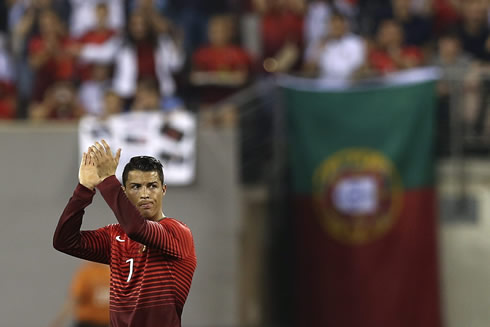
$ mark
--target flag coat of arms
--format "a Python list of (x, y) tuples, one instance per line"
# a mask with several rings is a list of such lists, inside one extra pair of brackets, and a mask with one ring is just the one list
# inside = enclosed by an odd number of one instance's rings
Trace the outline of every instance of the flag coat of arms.
[(296, 310), (296, 326), (369, 327), (441, 327), (440, 315), (433, 149), (435, 97), (434, 79), (423, 80), (340, 90), (306, 90), (289, 83), (283, 88), (287, 119), (288, 147), (292, 186), (294, 194), (294, 306)]

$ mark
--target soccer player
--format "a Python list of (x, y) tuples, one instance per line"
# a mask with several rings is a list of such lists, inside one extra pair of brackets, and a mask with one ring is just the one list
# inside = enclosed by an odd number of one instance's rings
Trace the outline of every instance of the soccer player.
[[(110, 293), (110, 318), (112, 327), (132, 326), (145, 327), (174, 327), (181, 326), (181, 315), (190, 287), (196, 264), (196, 259), (192, 235), (190, 229), (182, 223), (172, 218), (165, 217), (162, 210), (162, 201), (166, 191), (166, 187), (161, 163), (153, 157), (133, 157), (123, 170), (123, 186), (114, 176), (119, 161), (121, 148), (114, 157), (108, 144), (103, 140), (101, 145), (98, 141), (83, 154), (79, 172), (79, 183), (61, 216), (54, 235), (53, 244), (57, 250), (80, 258), (110, 265), (111, 274)], [(84, 210), (92, 201), (97, 188), (118, 219), (118, 224), (114, 224), (91, 231), (80, 231)]]

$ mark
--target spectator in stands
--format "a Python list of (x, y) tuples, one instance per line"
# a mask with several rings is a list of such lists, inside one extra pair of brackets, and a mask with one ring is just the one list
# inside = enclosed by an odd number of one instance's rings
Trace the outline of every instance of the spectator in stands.
[(305, 47), (307, 48), (313, 44), (315, 44), (320, 40), (325, 38), (328, 34), (329, 24), (330, 18), (333, 12), (339, 12), (348, 17), (351, 28), (355, 24), (357, 24), (358, 0), (312, 0), (308, 2), (304, 23), (305, 41)]
[(385, 74), (405, 69), (413, 68), (419, 66), (423, 63), (424, 57), (422, 50), (418, 47), (411, 45), (404, 45), (404, 39), (403, 30), (401, 26), (397, 21), (391, 20), (385, 20), (380, 25), (376, 37), (375, 43), (368, 53), (368, 65), (370, 70), (375, 74)]
[(76, 91), (73, 85), (69, 82), (59, 82), (53, 85), (48, 89), (42, 102), (32, 104), (29, 111), (29, 117), (33, 120), (72, 120), (77, 119), (84, 115), (85, 111), (79, 102), (76, 95)]
[(252, 60), (250, 55), (242, 48), (234, 44), (233, 40), (235, 28), (232, 16), (221, 15), (212, 17), (209, 22), (208, 29), (208, 45), (201, 47), (193, 54), (192, 59), (191, 83), (200, 88), (200, 103), (204, 105), (210, 105), (226, 98), (244, 86), (250, 79), (252, 72)]
[(170, 112), (179, 109), (185, 109), (183, 102), (179, 98), (174, 96), (170, 96), (166, 97), (161, 95), (158, 88), (158, 84), (156, 80), (149, 78), (144, 78), (138, 82), (138, 84), (134, 99), (130, 107), (130, 111), (153, 111), (158, 110), (166, 112)]
[(102, 115), (103, 105), (103, 101), (106, 90), (110, 88), (111, 84), (110, 73), (110, 67), (106, 65), (95, 65), (91, 67), (91, 78), (85, 80), (80, 84), (78, 92), (78, 97), (81, 104), (84, 108), (87, 114), (98, 116)]
[(141, 111), (156, 111), (160, 110), (160, 97), (159, 92), (156, 81), (152, 79), (147, 78), (139, 81), (132, 105), (131, 106), (130, 111), (134, 112)]
[(322, 39), (316, 44), (307, 49), (305, 55), (305, 65), (304, 69), (307, 74), (323, 77), (342, 82), (352, 79), (363, 64), (365, 60), (365, 48), (364, 41), (358, 36), (349, 32), (349, 25), (346, 17), (339, 13), (334, 13), (330, 20), (329, 33), (326, 38)]
[(490, 35), (488, 25), (488, 2), (484, 0), (466, 0), (461, 2), (462, 20), (458, 26), (459, 36), (461, 40), (463, 49), (477, 60), (484, 62), (488, 62), (490, 59)]
[(167, 5), (165, 9), (167, 16), (171, 18), (183, 33), (183, 47), (186, 53), (191, 54), (199, 47), (205, 44), (206, 40), (206, 28), (209, 18), (215, 15), (228, 13), (233, 11), (233, 3), (237, 4), (239, 2), (232, 0), (209, 0), (205, 1), (199, 0), (180, 0), (178, 1), (167, 1)]
[(47, 10), (52, 10), (65, 22), (63, 19), (69, 17), (70, 10), (65, 0), (25, 0), (23, 1), (11, 1), (9, 11), (8, 24), (10, 32), (10, 41), (14, 62), (16, 78), (16, 87), (18, 95), (18, 117), (25, 118), (27, 114), (26, 109), (32, 96), (34, 75), (33, 69), (29, 64), (28, 55), (29, 57), (29, 46), (31, 39), (39, 34), (40, 24), (39, 20), (41, 13)]
[(8, 21), (6, 21), (8, 28), (12, 31), (16, 28), (18, 24), (23, 24), (29, 27), (25, 30), (29, 30), (31, 26), (35, 27), (39, 13), (45, 10), (53, 10), (64, 23), (68, 23), (68, 18), (70, 15), (71, 10), (68, 1), (64, 0), (8, 0), (9, 5), (8, 16)]
[(71, 80), (74, 76), (74, 57), (69, 51), (70, 46), (75, 42), (66, 35), (64, 28), (57, 15), (52, 10), (45, 10), (40, 14), (39, 21), (40, 32), (38, 36), (32, 38), (29, 45), (29, 62), (35, 73), (33, 96), (34, 101), (42, 101), (45, 91), (59, 81)]
[(13, 67), (13, 62), (7, 47), (6, 41), (6, 37), (2, 34), (0, 34), (0, 119), (12, 119), (16, 117), (16, 90)]
[(463, 51), (460, 38), (458, 34), (452, 31), (448, 31), (439, 37), (437, 45), (437, 51), (432, 63), (432, 64), (441, 68), (442, 75), (438, 85), (438, 93), (442, 96), (448, 96), (450, 92), (450, 83), (457, 83), (457, 88), (461, 87), (460, 83), (464, 80), (465, 75), (469, 72), (472, 66), (474, 66), (470, 57)]
[(378, 8), (379, 12), (375, 13), (376, 18), (375, 30), (379, 30), (379, 25), (384, 21), (389, 19), (394, 20), (400, 24), (403, 30), (403, 34), (405, 35), (405, 44), (410, 45), (419, 46), (419, 47), (427, 45), (432, 38), (433, 34), (432, 19), (431, 15), (432, 11), (426, 10), (424, 15), (417, 13), (414, 9), (412, 0), (392, 0), (385, 5)]
[(191, 83), (199, 89), (200, 99), (199, 106), (203, 116), (211, 124), (215, 122), (219, 124), (233, 125), (236, 120), (236, 108), (230, 104), (217, 108), (211, 108), (214, 104), (224, 100), (238, 90), (244, 87), (251, 77), (252, 73), (252, 60), (250, 55), (242, 48), (234, 44), (233, 40), (234, 36), (235, 27), (233, 23), (233, 17), (228, 15), (220, 15), (211, 17), (208, 27), (208, 45), (199, 48), (194, 54), (192, 60)]
[(266, 72), (286, 72), (299, 69), (301, 67), (301, 63), (303, 48), (303, 30), (305, 5), (304, 0), (254, 0), (255, 11), (261, 15), (261, 34), (262, 44), (263, 66)]
[[(461, 11), (462, 19), (458, 27), (459, 37), (461, 41), (463, 50), (472, 56), (477, 63), (477, 72), (473, 81), (478, 87), (469, 88), (470, 92), (466, 98), (475, 99), (470, 108), (478, 108), (475, 110), (470, 109), (465, 114), (470, 125), (467, 129), (476, 135), (483, 136), (486, 140), (490, 134), (489, 96), (490, 92), (490, 81), (488, 78), (490, 71), (490, 34), (488, 24), (488, 15), (489, 5), (488, 1), (482, 0), (466, 0), (461, 2)], [(471, 122), (475, 122), (475, 126), (471, 126)]]
[(118, 53), (116, 57), (114, 77), (114, 90), (123, 98), (131, 98), (135, 93), (138, 80), (146, 78), (156, 79), (159, 84), (158, 88), (163, 96), (170, 96), (174, 94), (176, 90), (176, 84), (172, 75), (182, 68), (184, 61), (184, 54), (172, 36), (170, 28), (164, 33), (158, 29), (163, 26), (155, 26), (155, 21), (146, 19), (143, 13), (137, 11), (132, 13), (129, 22), (127, 39)]
[(150, 24), (157, 35), (164, 34), (170, 34), (175, 40), (182, 41), (183, 35), (181, 30), (179, 29), (163, 14), (168, 4), (165, 0), (131, 0), (130, 3), (131, 12), (136, 11), (143, 15)]
[[(478, 114), (479, 85), (477, 75), (477, 68), (472, 62), (470, 57), (463, 52), (460, 39), (457, 33), (451, 32), (447, 32), (439, 36), (436, 56), (433, 60), (432, 64), (441, 68), (442, 75), (437, 85), (438, 101), (436, 140), (436, 150), (439, 156), (444, 156), (450, 154), (450, 134), (451, 122), (458, 121), (464, 122), (465, 133), (470, 135), (475, 133), (475, 124)], [(463, 100), (458, 106), (463, 109), (456, 112), (451, 112), (451, 96), (459, 92)]]
[(112, 115), (118, 114), (123, 112), (124, 111), (123, 102), (122, 100), (117, 93), (110, 89), (107, 89), (104, 94), (102, 110), (101, 115), (98, 117), (103, 120), (104, 120), (108, 118)]
[(77, 57), (77, 78), (80, 82), (80, 86), (78, 92), (78, 98), (81, 104), (84, 108), (87, 114), (98, 116), (102, 115), (104, 92), (111, 86), (112, 72), (112, 65), (114, 61), (116, 53), (121, 45), (121, 40), (118, 31), (110, 27), (108, 19), (110, 15), (108, 6), (105, 2), (97, 3), (94, 9), (95, 13), (95, 27), (89, 30), (78, 39), (76, 44), (70, 47), (70, 52)]
[(109, 15), (107, 20), (108, 22), (108, 28), (117, 31), (122, 31), (125, 23), (124, 0), (68, 0), (72, 9), (71, 12), (69, 28), (70, 34), (74, 37), (80, 37), (88, 31), (94, 29), (97, 24), (96, 8), (101, 1), (107, 6)]
[(458, 0), (432, 0), (434, 29), (436, 36), (444, 32), (448, 27), (456, 24), (460, 21), (461, 17), (461, 3), (464, 1)]
[(328, 34), (329, 24), (333, 9), (331, 0), (313, 0), (308, 3), (305, 17), (304, 21), (305, 43), (305, 47), (308, 48), (313, 45), (318, 43), (320, 40), (325, 39)]
[(121, 45), (121, 41), (117, 30), (110, 28), (108, 21), (109, 11), (106, 3), (99, 3), (95, 8), (96, 24), (94, 28), (89, 30), (79, 38), (77, 44), (71, 48), (73, 54), (78, 56), (78, 62), (77, 69), (79, 77), (82, 81), (89, 79), (92, 74), (91, 69), (94, 64), (101, 65), (111, 65), (113, 62), (116, 54)]

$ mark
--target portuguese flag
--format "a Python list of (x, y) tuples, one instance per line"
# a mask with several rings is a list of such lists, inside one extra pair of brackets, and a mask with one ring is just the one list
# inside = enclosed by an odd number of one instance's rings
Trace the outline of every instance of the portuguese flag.
[(434, 79), (419, 78), (408, 82), (398, 80), (396, 84), (387, 83), (338, 90), (314, 90), (296, 87), (292, 82), (283, 87), (287, 109), (287, 125), (289, 144), (289, 158), (294, 196), (294, 236), (295, 244), (294, 267), (296, 326), (355, 327), (441, 327), (440, 315), (433, 149), (435, 98)]

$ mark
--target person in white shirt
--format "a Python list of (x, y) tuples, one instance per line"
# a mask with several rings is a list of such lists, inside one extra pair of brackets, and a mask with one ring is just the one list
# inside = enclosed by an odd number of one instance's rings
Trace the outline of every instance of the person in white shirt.
[(308, 47), (305, 53), (305, 72), (319, 77), (342, 81), (350, 80), (353, 76), (361, 67), (365, 61), (366, 53), (365, 44), (362, 38), (349, 32), (349, 25), (346, 17), (339, 13), (335, 13), (331, 15), (329, 30), (327, 37), (322, 39)]
[(126, 41), (118, 52), (115, 59), (115, 69), (113, 83), (113, 88), (122, 98), (129, 98), (134, 96), (138, 80), (147, 77), (158, 79), (160, 93), (164, 96), (173, 96), (176, 90), (176, 84), (172, 75), (180, 70), (184, 63), (184, 53), (172, 36), (170, 32), (166, 33), (162, 33), (162, 20), (150, 20), (141, 12), (137, 11), (132, 13), (129, 22), (129, 30), (128, 37)]
[(78, 98), (88, 115), (101, 116), (103, 113), (103, 105), (105, 93), (111, 87), (110, 75), (109, 70), (110, 70), (109, 66), (103, 65), (94, 65), (91, 70), (91, 78), (82, 82), (79, 87), (78, 92)]
[(93, 29), (96, 25), (96, 20), (95, 9), (99, 3), (106, 3), (109, 10), (108, 27), (115, 30), (121, 31), (125, 24), (124, 4), (123, 0), (70, 0), (71, 10), (70, 25), (69, 27), (71, 36), (79, 37), (89, 30)]

